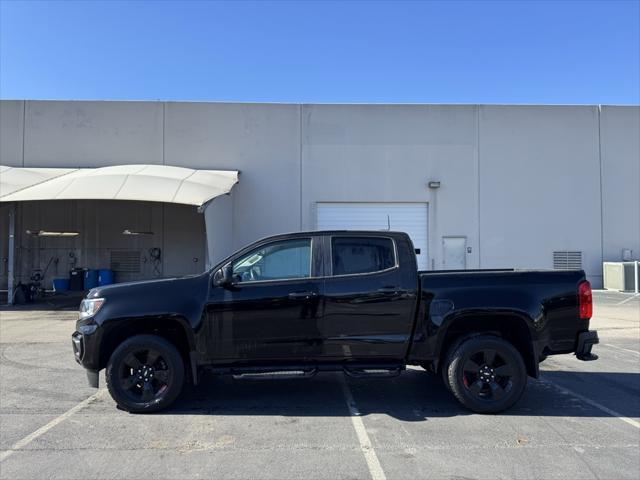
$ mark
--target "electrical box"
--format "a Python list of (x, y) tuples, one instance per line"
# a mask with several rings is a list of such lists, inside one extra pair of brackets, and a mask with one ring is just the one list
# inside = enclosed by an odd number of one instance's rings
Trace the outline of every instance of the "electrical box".
[(603, 262), (603, 281), (605, 289), (612, 290), (638, 292), (638, 288), (640, 287), (638, 278), (640, 267), (640, 262), (631, 261), (633, 262)]

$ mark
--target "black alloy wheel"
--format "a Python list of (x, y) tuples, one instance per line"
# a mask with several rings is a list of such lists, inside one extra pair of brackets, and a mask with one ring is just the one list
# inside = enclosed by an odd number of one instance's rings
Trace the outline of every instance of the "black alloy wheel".
[(169, 387), (169, 383), (173, 374), (165, 359), (162, 356), (159, 351), (152, 348), (143, 348), (131, 352), (123, 359), (121, 368), (119, 370), (119, 380), (121, 388), (136, 402), (150, 402), (164, 393)]
[(464, 363), (462, 368), (463, 372), (463, 382), (465, 387), (475, 396), (479, 399), (488, 400), (501, 400), (513, 387), (513, 382), (511, 378), (513, 374), (513, 369), (501, 355), (494, 349), (484, 349), (469, 357)]
[(184, 363), (180, 354), (174, 345), (164, 338), (154, 335), (137, 335), (126, 340), (118, 346), (111, 356), (106, 368), (106, 378), (109, 392), (120, 408), (133, 413), (158, 411), (170, 405), (181, 392), (184, 381)]
[(443, 375), (449, 389), (464, 406), (477, 413), (496, 413), (507, 409), (514, 405), (520, 398), (526, 386), (527, 374), (523, 359), (520, 353), (511, 343), (504, 339), (493, 335), (479, 335), (465, 340), (454, 346), (443, 366)]

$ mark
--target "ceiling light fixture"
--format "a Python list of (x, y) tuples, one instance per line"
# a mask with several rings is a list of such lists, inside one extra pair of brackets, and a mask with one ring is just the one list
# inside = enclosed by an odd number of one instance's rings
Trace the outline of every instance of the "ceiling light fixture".
[(51, 231), (37, 230), (39, 231), (31, 230), (26, 230), (26, 234), (30, 235), (42, 237), (71, 237), (78, 236), (80, 232), (66, 231)]
[(126, 229), (121, 233), (124, 235), (154, 235), (154, 232), (144, 231), (134, 231), (127, 229)]

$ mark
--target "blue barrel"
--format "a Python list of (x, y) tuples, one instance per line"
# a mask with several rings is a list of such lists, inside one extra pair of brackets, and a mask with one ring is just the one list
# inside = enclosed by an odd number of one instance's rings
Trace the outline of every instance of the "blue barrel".
[(113, 284), (114, 282), (114, 275), (112, 270), (106, 269), (100, 269), (98, 272), (98, 285), (100, 286)]
[(98, 270), (92, 269), (87, 269), (84, 274), (84, 290), (89, 290), (98, 286)]
[(53, 288), (55, 292), (67, 292), (69, 289), (69, 279), (67, 278), (59, 278), (57, 279), (53, 279)]

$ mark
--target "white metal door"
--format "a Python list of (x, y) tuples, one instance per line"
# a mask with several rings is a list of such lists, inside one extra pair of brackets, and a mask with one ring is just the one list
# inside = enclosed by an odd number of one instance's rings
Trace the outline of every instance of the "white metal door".
[(418, 268), (422, 270), (428, 269), (428, 236), (427, 232), (428, 222), (428, 211), (426, 203), (317, 203), (317, 230), (362, 230), (399, 231), (408, 233), (417, 251), (417, 258)]
[(448, 270), (461, 270), (466, 269), (466, 237), (443, 237), (443, 269)]

